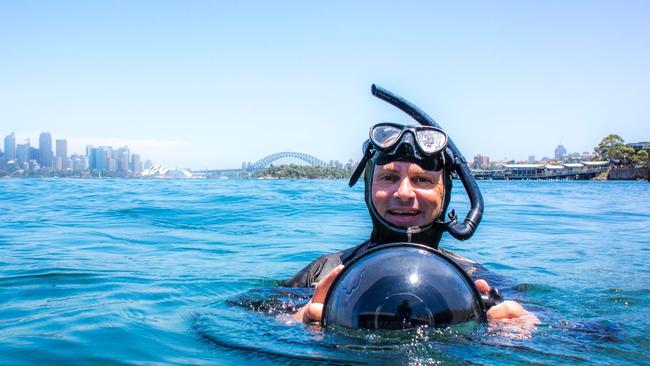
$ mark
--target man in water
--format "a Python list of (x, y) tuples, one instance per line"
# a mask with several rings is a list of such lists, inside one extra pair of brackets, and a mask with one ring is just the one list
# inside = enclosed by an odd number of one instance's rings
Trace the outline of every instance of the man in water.
[[(443, 146), (434, 153), (427, 154), (425, 138), (437, 138), (432, 131), (432, 136), (419, 136), (420, 131), (416, 128), (392, 124), (379, 124), (371, 129), (371, 137), (364, 145), (365, 156), (351, 180), (351, 186), (361, 172), (362, 167), (365, 171), (365, 200), (373, 222), (373, 229), (369, 239), (359, 245), (337, 253), (321, 256), (284, 283), (287, 287), (316, 287), (313, 298), (293, 316), (298, 320), (309, 323), (321, 321), (324, 302), (332, 282), (350, 260), (377, 245), (395, 242), (412, 242), (437, 248), (444, 230), (440, 224), (450, 200), (451, 182), (449, 163), (442, 152)], [(513, 319), (527, 327), (538, 322), (537, 318), (515, 301), (504, 301), (488, 310), (487, 315), (490, 322), (508, 319)], [(484, 279), (478, 279), (486, 270), (477, 263), (439, 248), (453, 259), (474, 279), (478, 290), (482, 293), (489, 293), (490, 287)]]

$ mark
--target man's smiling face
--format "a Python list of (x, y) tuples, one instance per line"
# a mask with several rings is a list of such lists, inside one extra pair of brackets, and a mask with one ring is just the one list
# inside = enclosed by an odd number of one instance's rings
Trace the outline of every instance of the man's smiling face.
[(443, 170), (437, 171), (425, 170), (415, 163), (395, 161), (384, 165), (375, 166), (372, 181), (372, 201), (376, 211), (386, 221), (396, 226), (400, 227), (427, 226), (440, 216), (444, 193)]

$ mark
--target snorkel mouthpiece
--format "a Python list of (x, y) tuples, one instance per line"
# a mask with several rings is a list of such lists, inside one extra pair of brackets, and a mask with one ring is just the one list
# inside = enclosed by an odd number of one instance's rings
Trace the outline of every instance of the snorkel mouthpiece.
[[(438, 222), (439, 226), (450, 233), (453, 237), (459, 240), (465, 240), (471, 237), (480, 223), (484, 208), (483, 199), (477, 184), (463, 156), (451, 139), (446, 137), (444, 151), (441, 155), (443, 164), (447, 163), (448, 168), (446, 174), (456, 173), (461, 181), (469, 198), (471, 207), (463, 222), (458, 222), (453, 209), (449, 216), (451, 221), (445, 222)], [(408, 158), (409, 148), (399, 149), (409, 143), (407, 136), (415, 133), (410, 131), (404, 131), (400, 141), (392, 152), (376, 151), (370, 143), (364, 146), (364, 155), (351, 177), (349, 183), (351, 187), (357, 182), (363, 171), (371, 160), (377, 164), (382, 164), (384, 160), (389, 161), (401, 160), (414, 162), (421, 165), (423, 169), (432, 170), (438, 170), (427, 166), (427, 162), (439, 162), (439, 159), (429, 157), (423, 158), (418, 156), (418, 148), (414, 149), (412, 138), (410, 143), (412, 159)], [(403, 111), (423, 126), (427, 126), (442, 130), (440, 126), (427, 114), (412, 103), (381, 87), (374, 84), (370, 87), (372, 95), (387, 102)]]

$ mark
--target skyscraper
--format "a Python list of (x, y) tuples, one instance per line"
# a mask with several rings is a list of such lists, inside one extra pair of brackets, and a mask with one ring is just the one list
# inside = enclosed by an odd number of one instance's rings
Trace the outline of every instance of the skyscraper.
[(132, 154), (131, 157), (131, 170), (133, 174), (137, 176), (141, 175), (141, 174), (143, 170), (143, 165), (141, 161), (141, 158), (139, 154)]
[(102, 173), (108, 171), (111, 167), (111, 160), (115, 160), (112, 158), (113, 152), (111, 147), (102, 146), (97, 148), (93, 147), (90, 147), (90, 153), (88, 157), (89, 165), (89, 169), (94, 172), (98, 172)]
[(555, 159), (558, 160), (562, 160), (567, 151), (562, 144), (558, 145), (554, 152), (555, 154)]
[(6, 136), (4, 140), (4, 155), (5, 161), (8, 161), (15, 160), (16, 156), (15, 136), (13, 132), (11, 134)]
[(124, 173), (126, 173), (129, 171), (130, 149), (126, 146), (122, 146), (124, 147), (120, 147), (117, 151), (117, 171)]
[(67, 140), (63, 139), (57, 139), (56, 142), (56, 156), (61, 158), (63, 159), (67, 159)]
[(25, 142), (26, 143), (16, 145), (16, 160), (17, 160), (19, 164), (21, 164), (30, 160), (30, 142), (28, 138)]
[(67, 159), (67, 140), (63, 139), (56, 139), (56, 162), (55, 166), (56, 170), (64, 170), (68, 168), (67, 163), (66, 165)]
[(29, 148), (29, 160), (33, 160), (38, 161), (39, 157), (39, 149), (31, 146)]
[(41, 167), (41, 168), (50, 169), (53, 167), (53, 163), (52, 140), (50, 132), (42, 132), (39, 137), (39, 157), (38, 161)]

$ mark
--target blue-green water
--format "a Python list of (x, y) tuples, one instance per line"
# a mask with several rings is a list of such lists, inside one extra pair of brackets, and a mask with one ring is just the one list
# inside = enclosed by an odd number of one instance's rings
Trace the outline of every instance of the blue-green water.
[[(300, 364), (316, 362), (376, 364), (649, 364), (650, 343), (650, 183), (638, 182), (480, 182), (486, 203), (486, 215), (476, 235), (465, 243), (446, 238), (442, 245), (480, 262), (494, 272), (513, 280), (504, 290), (538, 315), (542, 322), (529, 339), (483, 328), (389, 336), (371, 335), (353, 338), (292, 323), (280, 308), (305, 301), (276, 289), (276, 280), (288, 277), (319, 255), (353, 246), (366, 238), (371, 227), (362, 199), (362, 187), (348, 189), (345, 181), (102, 180), (12, 179), (0, 181), (0, 364), (226, 364)], [(452, 206), (464, 213), (467, 202), (457, 186)], [(256, 313), (240, 304), (263, 309)], [(257, 302), (273, 296), (277, 301)]]

